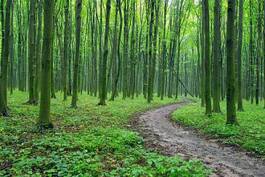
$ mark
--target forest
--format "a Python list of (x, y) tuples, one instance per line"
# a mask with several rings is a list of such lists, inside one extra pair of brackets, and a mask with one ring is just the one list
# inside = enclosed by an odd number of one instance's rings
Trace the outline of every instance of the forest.
[(265, 177), (265, 0), (0, 0), (0, 165), (0, 176), (7, 177), (15, 176), (54, 177), (60, 176), (111, 177), (244, 177)]

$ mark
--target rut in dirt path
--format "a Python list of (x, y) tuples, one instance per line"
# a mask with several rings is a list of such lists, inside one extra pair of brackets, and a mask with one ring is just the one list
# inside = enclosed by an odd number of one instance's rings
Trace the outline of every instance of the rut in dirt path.
[(136, 129), (144, 138), (145, 143), (147, 147), (158, 151), (166, 155), (176, 155), (176, 154), (188, 159), (193, 158), (197, 158), (203, 161), (205, 165), (213, 169), (214, 169), (213, 176), (235, 177), (239, 176), (250, 177), (248, 176), (265, 177), (265, 163), (260, 159), (252, 157), (245, 152), (236, 149), (232, 147), (228, 147), (220, 144), (215, 140), (210, 140), (200, 136), (194, 131), (183, 127), (171, 121), (170, 116), (172, 112), (190, 103), (188, 100), (179, 103), (163, 107), (155, 110), (152, 110), (142, 114), (135, 119), (134, 126)]

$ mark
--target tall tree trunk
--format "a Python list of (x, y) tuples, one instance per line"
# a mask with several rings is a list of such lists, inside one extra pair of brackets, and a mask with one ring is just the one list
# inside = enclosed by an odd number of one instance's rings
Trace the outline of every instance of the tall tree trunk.
[(17, 32), (18, 30), (17, 39), (17, 64), (18, 70), (17, 74), (18, 80), (18, 89), (21, 91), (25, 90), (24, 89), (23, 82), (24, 84), (23, 75), (23, 53), (22, 40), (23, 36), (22, 31), (22, 13), (21, 2), (18, 2), (16, 7), (17, 15)]
[(14, 3), (12, 0), (11, 4), (12, 2), (10, 9), (11, 7), (10, 11), (11, 15), (10, 26), (10, 37), (9, 41), (10, 40), (9, 44), (10, 46), (9, 51), (10, 49), (10, 67), (9, 82), (10, 94), (13, 94), (14, 84), (14, 65), (15, 61), (14, 54), (14, 28), (15, 30), (14, 25)]
[(261, 12), (262, 14), (261, 7), (261, 1), (258, 1), (258, 11), (257, 32), (258, 32), (257, 37), (258, 37), (257, 41), (256, 58), (256, 90), (255, 95), (256, 105), (260, 104), (259, 103), (260, 86), (260, 61), (262, 57), (262, 53), (261, 50), (262, 44), (260, 39), (262, 39), (262, 27), (261, 25), (262, 21)]
[(242, 91), (242, 48), (243, 30), (243, 18), (244, 0), (240, 0), (239, 3), (239, 16), (238, 33), (238, 39), (237, 62), (238, 72), (237, 70), (238, 88), (238, 111), (243, 111)]
[(210, 87), (211, 89), (211, 82), (210, 84), (211, 78), (211, 71), (210, 52), (210, 36), (209, 17), (209, 5), (208, 0), (203, 0), (203, 11), (205, 20), (204, 27), (204, 45), (205, 43), (204, 50), (205, 58), (204, 62), (205, 72), (205, 95), (206, 111), (206, 115), (210, 116), (212, 114), (211, 101), (211, 92)]
[(107, 62), (108, 56), (108, 45), (109, 27), (110, 16), (111, 6), (111, 0), (107, 0), (106, 7), (106, 15), (105, 28), (104, 45), (104, 53), (102, 61), (102, 64), (100, 72), (101, 72), (100, 77), (101, 75), (100, 82), (101, 83), (100, 86), (101, 86), (100, 99), (99, 105), (106, 105), (107, 94), (106, 79)]
[(249, 71), (250, 77), (250, 84), (249, 88), (250, 86), (249, 92), (250, 90), (251, 103), (255, 102), (254, 101), (254, 71), (253, 64), (254, 66), (253, 55), (253, 19), (252, 14), (253, 16), (252, 9), (252, 0), (249, 0), (249, 24), (250, 32), (249, 36), (250, 34), (249, 41), (249, 58), (250, 64), (249, 68), (250, 67)]
[(134, 1), (132, 1), (132, 6), (131, 4), (132, 12), (132, 25), (130, 46), (130, 76), (129, 91), (130, 89), (129, 94), (132, 97), (130, 98), (134, 98), (135, 90), (135, 84), (136, 80), (135, 76), (136, 76), (135, 70), (136, 66), (136, 61), (135, 54), (136, 54), (135, 50), (136, 36), (138, 35), (135, 35), (136, 17), (135, 13), (136, 9), (136, 2)]
[(228, 0), (228, 8), (227, 27), (227, 43), (226, 41), (227, 49), (227, 124), (235, 124), (237, 123), (236, 114), (235, 95), (235, 68), (234, 41), (234, 35), (235, 29), (234, 31), (235, 25), (235, 7), (236, 5), (234, 0)]
[(65, 18), (64, 25), (64, 39), (63, 60), (63, 74), (62, 78), (63, 82), (63, 100), (65, 101), (67, 98), (67, 75), (69, 55), (69, 37), (69, 0), (67, 0), (65, 1), (64, 18)]
[[(118, 84), (121, 68), (121, 62), (120, 49), (120, 45), (122, 29), (123, 20), (122, 19), (122, 15), (121, 4), (120, 0), (116, 0), (116, 15), (117, 17), (119, 13), (120, 22), (119, 29), (118, 37), (117, 46), (118, 47), (112, 46), (116, 48), (117, 52), (116, 51), (116, 56), (114, 57), (116, 57), (118, 61), (117, 60), (118, 64), (116, 65), (118, 65), (116, 70), (117, 70), (114, 76), (113, 75), (114, 79), (112, 91), (112, 94), (110, 100), (113, 101), (114, 101), (115, 97), (116, 97), (118, 88)], [(114, 46), (114, 43), (113, 44)]]
[(162, 45), (163, 49), (162, 54), (162, 70), (161, 75), (162, 73), (161, 80), (161, 100), (163, 100), (165, 91), (165, 80), (166, 60), (167, 51), (166, 34), (166, 30), (167, 16), (167, 12), (168, 0), (165, 0), (164, 5), (164, 11), (163, 28), (163, 40)]
[(80, 51), (80, 45), (81, 27), (81, 18), (82, 4), (82, 0), (76, 0), (76, 49), (75, 53), (74, 68), (73, 85), (73, 93), (71, 106), (74, 108), (78, 107), (77, 106), (78, 92), (78, 84), (79, 76), (78, 78), (79, 73), (79, 69)]
[(122, 76), (123, 80), (123, 99), (125, 99), (128, 95), (128, 65), (128, 48), (129, 30), (128, 24), (129, 18), (129, 2), (130, 1), (126, 0), (124, 2), (124, 33), (123, 56), (123, 72)]
[(153, 99), (153, 83), (154, 77), (153, 72), (153, 68), (155, 60), (153, 53), (153, 39), (154, 37), (153, 32), (154, 20), (155, 12), (154, 14), (155, 6), (155, 1), (151, 1), (149, 2), (150, 10), (150, 15), (149, 32), (149, 41), (148, 58), (148, 67), (149, 65), (148, 71), (149, 75), (148, 76), (148, 89), (147, 100), (149, 104)]
[(41, 48), (42, 30), (42, 16), (43, 10), (42, 5), (43, 7), (43, 2), (42, 0), (38, 0), (38, 24), (37, 37), (36, 42), (37, 40), (36, 49), (36, 71), (35, 69), (36, 80), (34, 84), (34, 92), (36, 100), (37, 104), (39, 100), (40, 80), (41, 64)]
[(221, 112), (220, 105), (220, 86), (221, 82), (220, 75), (220, 64), (221, 56), (220, 58), (221, 50), (221, 21), (220, 23), (221, 17), (221, 6), (222, 2), (221, 0), (217, 0), (215, 1), (214, 14), (214, 47), (213, 45), (214, 51), (212, 52), (214, 52), (213, 79), (213, 112), (217, 112), (217, 113)]
[[(5, 19), (2, 11), (1, 19), (3, 25), (4, 32), (2, 31), (4, 34), (4, 39), (1, 41), (4, 42), (2, 50), (1, 70), (0, 77), (0, 115), (4, 116), (8, 116), (7, 101), (7, 82), (8, 68), (9, 50), (9, 46), (10, 38), (9, 40), (10, 34), (10, 21), (11, 13), (10, 15), (11, 10), (12, 0), (9, 1), (8, 0), (6, 4)], [(1, 8), (3, 11), (3, 0), (1, 3)]]
[(30, 4), (29, 21), (29, 29), (28, 33), (29, 37), (28, 44), (28, 52), (29, 50), (28, 59), (28, 76), (29, 80), (28, 81), (29, 97), (28, 104), (37, 104), (37, 101), (35, 97), (35, 89), (34, 85), (36, 81), (36, 51), (35, 53), (36, 45), (36, 0), (30, 0)]
[(201, 92), (201, 105), (202, 107), (205, 106), (205, 68), (204, 64), (205, 56), (205, 43), (204, 38), (205, 34), (204, 29), (205, 24), (204, 11), (204, 6), (202, 3), (201, 20), (201, 34), (200, 38), (201, 50), (201, 64), (200, 62), (201, 66), (201, 86), (200, 84)]
[[(264, 64), (263, 68), (264, 66), (263, 70), (264, 70), (263, 74), (265, 75), (265, 52), (264, 53), (265, 49), (265, 28), (263, 28), (263, 59), (264, 63), (262, 64)], [(264, 76), (263, 80), (264, 78), (264, 84), (263, 93), (264, 91), (263, 95), (264, 99), (263, 97), (264, 101), (264, 109), (265, 107), (265, 76)], [(263, 24), (265, 24), (265, 0), (264, 2), (263, 9), (264, 13), (263, 11), (264, 15), (263, 20)]]
[(44, 129), (53, 128), (53, 125), (50, 119), (50, 109), (51, 91), (50, 86), (51, 88), (51, 63), (52, 47), (53, 29), (54, 1), (55, 0), (45, 0), (44, 3), (44, 24), (43, 41), (42, 60), (41, 81), (41, 89), (40, 106), (40, 110), (38, 122), (38, 126), (40, 129)]

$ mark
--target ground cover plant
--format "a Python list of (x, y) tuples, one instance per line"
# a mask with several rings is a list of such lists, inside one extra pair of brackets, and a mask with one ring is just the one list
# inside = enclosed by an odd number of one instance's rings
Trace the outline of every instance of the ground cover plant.
[(196, 102), (173, 113), (172, 117), (175, 121), (187, 126), (193, 127), (197, 129), (203, 133), (211, 136), (215, 138), (219, 138), (223, 143), (231, 145), (235, 145), (240, 147), (248, 151), (256, 153), (257, 155), (261, 155), (264, 159), (265, 155), (265, 122), (264, 108), (261, 106), (257, 106), (248, 102), (244, 102), (244, 112), (238, 112), (238, 125), (227, 125), (225, 117), (226, 114), (225, 109), (225, 103), (222, 101), (221, 106), (222, 114), (214, 114), (210, 117), (205, 116), (205, 113), (202, 107), (200, 107), (200, 103)]
[[(168, 119), (171, 112), (180, 109), (174, 114), (175, 120), (202, 131), (205, 135), (220, 139), (224, 143), (237, 146), (264, 158), (264, 134), (265, 88), (265, 0), (76, 0), (0, 0), (0, 154), (0, 176), (145, 176), (208, 176), (208, 170), (199, 162), (182, 160), (177, 157), (168, 157), (157, 154), (180, 155), (189, 159), (197, 158), (213, 169), (214, 176), (264, 176), (265, 172), (264, 160), (232, 148), (225, 148), (217, 143), (210, 147), (208, 140), (173, 123)], [(177, 100), (182, 102), (150, 111), (136, 118), (133, 132), (129, 123), (133, 114), (150, 108), (167, 104)], [(190, 101), (181, 97), (191, 97), (201, 103), (184, 108)], [(155, 147), (151, 153), (148, 141)]]
[(79, 100), (80, 104), (76, 110), (69, 107), (69, 102), (57, 101), (62, 97), (52, 101), (52, 118), (55, 128), (51, 130), (39, 133), (35, 126), (38, 115), (38, 110), (36, 106), (23, 105), (26, 95), (20, 92), (15, 92), (14, 97), (10, 99), (10, 104), (13, 108), (9, 119), (1, 119), (0, 122), (0, 176), (95, 176), (154, 176), (207, 176), (210, 172), (197, 160), (184, 161), (177, 156), (173, 157), (167, 157), (154, 152), (150, 152), (143, 147), (143, 139), (136, 133), (125, 128), (129, 119), (134, 113), (155, 107), (174, 102), (174, 99), (166, 99), (162, 102), (157, 99), (151, 104), (147, 104), (142, 97), (129, 101), (118, 99), (114, 102), (109, 102), (107, 107), (97, 106), (97, 98), (85, 95), (80, 96)]

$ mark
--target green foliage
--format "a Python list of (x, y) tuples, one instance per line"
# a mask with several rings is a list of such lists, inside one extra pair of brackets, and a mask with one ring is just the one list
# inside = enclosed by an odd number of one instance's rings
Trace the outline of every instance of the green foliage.
[(38, 107), (34, 106), (22, 105), (26, 98), (25, 94), (16, 92), (11, 99), (12, 117), (5, 119), (0, 119), (0, 176), (94, 176), (104, 176), (109, 177), (126, 176), (131, 177), (150, 176), (197, 176), (207, 176), (210, 172), (197, 160), (184, 161), (178, 157), (168, 157), (144, 150), (143, 140), (137, 133), (124, 129), (133, 113), (151, 108), (152, 107), (173, 102), (173, 100), (166, 99), (162, 102), (156, 100), (151, 104), (147, 104), (145, 99), (141, 97), (134, 100), (129, 99), (127, 100), (118, 99), (114, 102), (109, 102), (107, 106), (102, 107), (97, 105), (97, 98), (84, 95), (80, 96), (77, 110), (70, 108), (70, 100), (66, 102), (62, 102), (62, 95), (56, 100), (52, 100), (52, 118), (56, 128), (43, 134), (36, 131), (35, 124), (38, 114)]
[(199, 103), (196, 103), (176, 111), (173, 115), (173, 119), (184, 124), (184, 125), (193, 127), (199, 130), (203, 133), (208, 134), (216, 138), (221, 139), (223, 143), (239, 146), (249, 151), (255, 152), (257, 154), (265, 157), (265, 121), (264, 109), (260, 106), (253, 105), (247, 102), (244, 102), (244, 106), (245, 112), (238, 112), (237, 114), (239, 126), (226, 125), (225, 103), (221, 103), (223, 114), (215, 114), (211, 117), (207, 117), (204, 113), (204, 109), (200, 107)]

